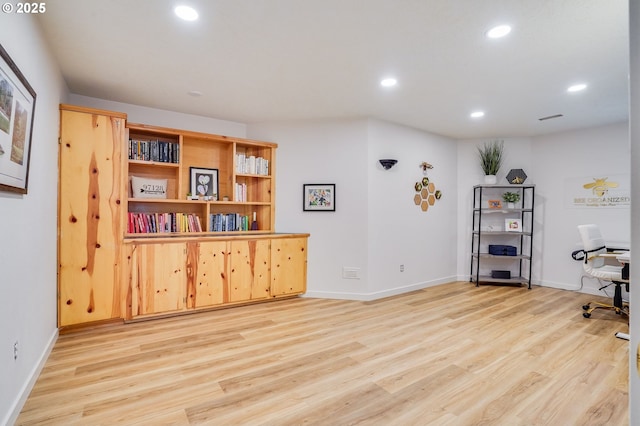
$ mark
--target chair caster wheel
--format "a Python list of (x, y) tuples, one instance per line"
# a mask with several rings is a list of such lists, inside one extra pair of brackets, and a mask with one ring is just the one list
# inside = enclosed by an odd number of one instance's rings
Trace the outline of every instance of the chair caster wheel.
[(590, 307), (590, 305), (583, 305), (583, 310), (588, 310)]
[(591, 314), (587, 312), (585, 312), (584, 314), (583, 312), (583, 317), (588, 318), (590, 318)]

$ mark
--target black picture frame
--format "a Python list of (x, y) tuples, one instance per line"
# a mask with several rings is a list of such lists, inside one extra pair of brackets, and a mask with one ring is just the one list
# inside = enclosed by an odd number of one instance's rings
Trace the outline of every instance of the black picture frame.
[(0, 46), (0, 190), (23, 194), (27, 193), (31, 149), (36, 97), (36, 93), (1, 44)]
[(303, 184), (303, 211), (334, 212), (336, 207), (335, 184)]
[(190, 167), (190, 191), (192, 196), (196, 196), (211, 200), (217, 200), (219, 192), (218, 173), (218, 169), (194, 167)]

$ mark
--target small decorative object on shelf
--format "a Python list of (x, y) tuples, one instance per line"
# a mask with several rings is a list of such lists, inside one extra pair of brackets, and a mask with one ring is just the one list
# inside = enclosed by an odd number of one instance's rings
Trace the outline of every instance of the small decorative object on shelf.
[(190, 185), (191, 193), (199, 196), (200, 197), (211, 197), (218, 192), (218, 169), (190, 167)]
[(502, 209), (502, 204), (500, 200), (495, 199), (491, 199), (487, 201), (489, 209)]
[(505, 231), (510, 232), (522, 232), (522, 223), (521, 219), (505, 219)]
[(523, 184), (527, 178), (527, 176), (523, 170), (524, 169), (511, 169), (507, 175), (506, 177), (507, 181), (511, 184)]
[(251, 225), (251, 230), (258, 230), (258, 224), (256, 216), (256, 212), (253, 212), (253, 215)]
[(519, 201), (520, 199), (520, 194), (516, 192), (506, 192), (502, 194), (502, 196), (503, 200), (507, 203), (507, 207), (511, 209), (515, 208), (515, 203)]
[(504, 146), (503, 141), (499, 141), (495, 140), (484, 144), (483, 147), (477, 147), (482, 169), (485, 174), (485, 184), (496, 184), (496, 176), (501, 166), (503, 158), (503, 148)]

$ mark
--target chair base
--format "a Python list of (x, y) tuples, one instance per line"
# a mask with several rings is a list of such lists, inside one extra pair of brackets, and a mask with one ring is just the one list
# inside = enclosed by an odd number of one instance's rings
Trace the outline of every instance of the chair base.
[(583, 306), (583, 317), (590, 318), (593, 311), (597, 309), (603, 309), (612, 310), (616, 312), (616, 314), (623, 314), (629, 316), (629, 305), (624, 304), (620, 307), (615, 306), (601, 303), (597, 302), (591, 302)]
[[(590, 318), (592, 312), (597, 309), (601, 309), (614, 310), (618, 314), (624, 314), (629, 316), (629, 305), (623, 303), (622, 298), (622, 285), (628, 286), (628, 283), (616, 281), (612, 282), (615, 286), (615, 291), (613, 300), (613, 304), (605, 304), (597, 302), (591, 302), (583, 306), (584, 311), (583, 316), (586, 318)], [(595, 306), (590, 306), (593, 304)]]

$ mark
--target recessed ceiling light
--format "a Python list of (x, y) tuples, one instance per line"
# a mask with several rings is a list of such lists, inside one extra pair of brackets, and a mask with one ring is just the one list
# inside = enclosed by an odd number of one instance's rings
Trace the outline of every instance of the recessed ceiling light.
[(512, 28), (508, 25), (499, 25), (487, 31), (486, 36), (490, 38), (500, 38), (505, 36), (510, 33), (511, 29)]
[(397, 84), (397, 80), (394, 78), (386, 78), (382, 80), (381, 80), (380, 84), (384, 87), (391, 87), (396, 85)]
[(583, 83), (579, 84), (576, 84), (571, 86), (566, 90), (569, 92), (577, 92), (586, 89), (587, 85)]
[(181, 5), (176, 7), (175, 6), (174, 12), (178, 17), (184, 20), (189, 21), (193, 21), (197, 19), (198, 19), (198, 12), (194, 9), (191, 7), (185, 5)]
[(486, 114), (482, 111), (475, 111), (470, 114), (470, 117), (475, 118), (480, 118), (484, 116)]

